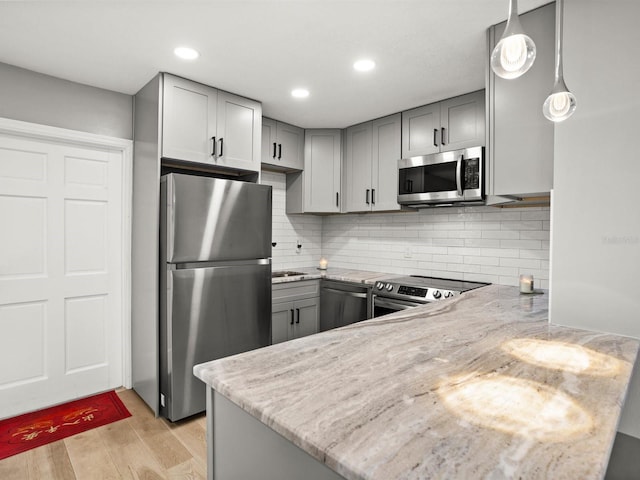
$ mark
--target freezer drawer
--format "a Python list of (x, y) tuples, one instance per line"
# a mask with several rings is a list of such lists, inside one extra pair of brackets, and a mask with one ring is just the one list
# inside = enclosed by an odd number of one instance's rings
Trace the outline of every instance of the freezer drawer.
[(201, 412), (205, 410), (205, 385), (193, 375), (192, 370), (194, 365), (269, 345), (271, 337), (271, 269), (270, 258), (259, 263), (198, 268), (166, 269), (166, 305), (162, 305), (160, 337), (160, 391), (164, 402), (160, 409), (162, 415), (173, 421)]

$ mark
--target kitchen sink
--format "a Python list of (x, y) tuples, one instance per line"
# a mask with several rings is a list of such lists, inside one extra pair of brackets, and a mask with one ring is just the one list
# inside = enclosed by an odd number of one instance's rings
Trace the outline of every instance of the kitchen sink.
[(272, 272), (272, 278), (277, 278), (295, 276), (306, 275), (302, 272), (290, 271), (279, 271), (275, 272)]

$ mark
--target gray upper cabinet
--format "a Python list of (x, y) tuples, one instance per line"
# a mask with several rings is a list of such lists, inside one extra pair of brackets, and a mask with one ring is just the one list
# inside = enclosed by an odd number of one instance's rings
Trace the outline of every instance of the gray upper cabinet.
[(402, 154), (403, 158), (484, 145), (485, 141), (485, 90), (481, 90), (403, 112), (402, 113)]
[(268, 118), (262, 118), (262, 163), (263, 167), (270, 168), (282, 171), (299, 171), (304, 169), (304, 129)]
[[(520, 21), (524, 30), (535, 42), (537, 53), (534, 64), (528, 72), (517, 79), (505, 80), (490, 72), (488, 97), (489, 113), (489, 171), (487, 194), (499, 196), (535, 196), (549, 193), (553, 183), (553, 166), (554, 126), (542, 113), (542, 106), (553, 85), (554, 77), (555, 4), (551, 3), (520, 16)], [(500, 38), (505, 27), (503, 23), (489, 28), (490, 51)]]
[(207, 86), (168, 74), (164, 74), (162, 117), (162, 157), (172, 159), (252, 171), (260, 171), (261, 116), (262, 112), (260, 103)]
[(287, 174), (287, 186), (286, 213), (339, 213), (341, 209), (341, 160), (342, 156), (341, 147), (341, 131), (337, 129), (312, 129), (305, 131), (304, 162), (304, 172)]
[(397, 202), (397, 162), (401, 155), (401, 114), (396, 114), (352, 127), (346, 129), (345, 188), (345, 211), (350, 212), (383, 211), (399, 210), (401, 206)]

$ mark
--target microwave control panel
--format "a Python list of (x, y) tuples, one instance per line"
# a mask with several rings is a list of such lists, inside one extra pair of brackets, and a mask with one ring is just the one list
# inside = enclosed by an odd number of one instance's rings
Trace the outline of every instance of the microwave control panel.
[(476, 189), (480, 188), (480, 162), (479, 158), (473, 158), (469, 159), (464, 159), (464, 189)]

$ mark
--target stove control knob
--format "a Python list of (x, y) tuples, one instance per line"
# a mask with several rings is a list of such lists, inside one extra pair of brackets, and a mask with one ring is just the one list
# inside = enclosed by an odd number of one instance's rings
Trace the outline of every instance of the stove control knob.
[(393, 285), (389, 283), (387, 283), (386, 286), (386, 290), (390, 292), (393, 290)]
[(440, 291), (438, 290), (433, 290), (433, 297), (436, 299), (440, 299), (442, 295)]
[(376, 282), (375, 284), (375, 288), (379, 290), (380, 290), (384, 287), (383, 286), (382, 282)]
[(453, 292), (449, 291), (448, 290), (445, 294), (445, 298), (449, 298), (454, 296)]

